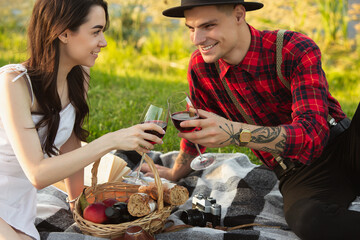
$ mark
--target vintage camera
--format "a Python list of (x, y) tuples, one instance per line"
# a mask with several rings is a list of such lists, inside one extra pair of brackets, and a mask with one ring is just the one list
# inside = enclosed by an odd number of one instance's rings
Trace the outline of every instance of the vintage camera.
[(196, 194), (192, 200), (192, 209), (189, 209), (182, 212), (180, 218), (184, 223), (189, 225), (196, 226), (204, 227), (209, 225), (210, 223), (212, 227), (219, 226), (221, 217), (221, 205), (217, 204), (215, 199), (211, 197), (206, 197), (201, 194)]

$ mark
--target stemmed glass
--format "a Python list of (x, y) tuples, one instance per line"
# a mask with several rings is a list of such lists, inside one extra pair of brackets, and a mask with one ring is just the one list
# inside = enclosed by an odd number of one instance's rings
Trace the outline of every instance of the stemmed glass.
[[(152, 104), (149, 104), (143, 113), (141, 119), (141, 123), (153, 123), (159, 125), (165, 131), (166, 131), (168, 122), (169, 112), (167, 108), (163, 107), (156, 106)], [(147, 183), (143, 180), (139, 178), (140, 174), (141, 167), (143, 163), (145, 156), (146, 153), (143, 153), (140, 162), (137, 172), (136, 177), (128, 176), (124, 176), (124, 178), (128, 183), (137, 184), (141, 184), (146, 185)], [(153, 130), (145, 130), (146, 133), (149, 133), (157, 136), (162, 139), (165, 135)], [(149, 140), (148, 140), (151, 144), (155, 144), (156, 143)]]
[[(184, 133), (196, 131), (196, 127), (180, 127), (180, 123), (186, 120), (192, 120), (199, 119), (199, 114), (197, 109), (186, 92), (182, 92), (174, 94), (168, 98), (168, 102), (169, 110), (173, 124), (179, 131)], [(191, 161), (190, 167), (194, 170), (202, 170), (207, 168), (212, 165), (215, 161), (215, 155), (208, 153), (202, 154), (199, 148), (198, 144), (194, 143), (199, 155)]]

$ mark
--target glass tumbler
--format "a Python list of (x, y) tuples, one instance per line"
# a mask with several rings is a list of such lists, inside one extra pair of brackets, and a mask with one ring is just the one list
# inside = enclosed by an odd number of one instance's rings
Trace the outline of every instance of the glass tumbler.
[(140, 226), (135, 225), (133, 226), (128, 227), (124, 235), (124, 240), (154, 240), (156, 239), (152, 236)]

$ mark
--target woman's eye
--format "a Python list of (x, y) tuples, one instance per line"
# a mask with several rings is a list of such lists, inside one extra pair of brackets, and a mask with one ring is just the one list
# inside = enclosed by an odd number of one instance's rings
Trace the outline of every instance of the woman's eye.
[(99, 34), (101, 30), (97, 30), (99, 31), (94, 32), (94, 35), (98, 35)]

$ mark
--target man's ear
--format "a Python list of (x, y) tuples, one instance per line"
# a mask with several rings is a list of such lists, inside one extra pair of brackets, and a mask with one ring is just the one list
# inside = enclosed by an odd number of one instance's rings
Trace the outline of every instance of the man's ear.
[(246, 12), (245, 7), (243, 5), (239, 4), (235, 6), (234, 10), (235, 16), (237, 20), (237, 22), (240, 22), (245, 20)]
[(65, 44), (68, 42), (69, 31), (67, 30), (65, 30), (65, 31), (61, 33), (58, 37), (61, 42)]

